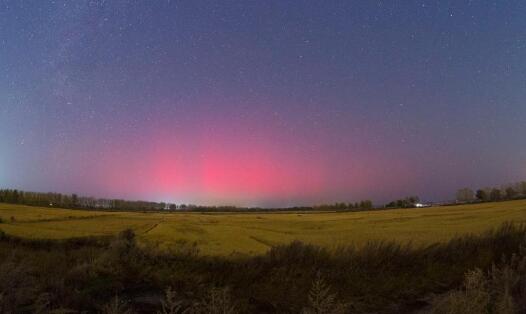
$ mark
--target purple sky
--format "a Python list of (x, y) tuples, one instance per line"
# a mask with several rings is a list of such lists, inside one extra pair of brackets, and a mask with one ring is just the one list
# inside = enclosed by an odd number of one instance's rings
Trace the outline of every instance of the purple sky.
[(425, 200), (449, 199), (460, 186), (479, 187), (526, 180), (526, 1), (403, 1), (399, 2), (353, 1), (93, 1), (5, 1), (0, 2), (0, 186), (40, 191), (74, 192), (85, 195), (171, 201), (181, 203), (283, 206), (372, 198), (376, 204), (415, 193)]

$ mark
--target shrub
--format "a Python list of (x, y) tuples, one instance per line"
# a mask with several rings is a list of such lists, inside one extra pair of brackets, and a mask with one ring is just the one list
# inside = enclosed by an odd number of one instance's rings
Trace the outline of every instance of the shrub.
[(308, 298), (308, 307), (304, 308), (302, 312), (304, 314), (342, 314), (346, 313), (346, 305), (337, 301), (337, 295), (330, 292), (330, 286), (326, 284), (322, 277), (318, 274), (317, 278), (313, 282)]
[(192, 308), (191, 312), (198, 314), (234, 314), (238, 313), (236, 307), (232, 302), (230, 293), (229, 289), (225, 288), (211, 288), (208, 292), (205, 297)]
[(21, 306), (29, 304), (33, 300), (36, 289), (36, 284), (35, 279), (31, 274), (31, 268), (22, 260), (15, 255), (13, 253), (0, 263), (0, 294), (2, 301), (0, 304), (0, 313), (16, 313)]
[(122, 300), (117, 296), (115, 296), (109, 303), (103, 306), (101, 310), (101, 314), (132, 314), (134, 313), (128, 306), (127, 302)]
[(52, 298), (51, 294), (47, 293), (41, 293), (37, 298), (34, 304), (33, 309), (34, 313), (37, 314), (46, 314), (51, 312), (51, 306)]
[(477, 313), (488, 313), (489, 299), (488, 282), (482, 271), (478, 268), (473, 271), (469, 271), (465, 277), (464, 289), (451, 292), (441, 300), (437, 300), (432, 311), (433, 314), (454, 314)]
[(182, 312), (183, 310), (182, 302), (177, 300), (176, 297), (176, 293), (172, 290), (171, 286), (165, 290), (165, 296), (163, 300), (161, 302), (162, 310), (156, 313), (161, 314), (176, 314)]
[(519, 254), (513, 254), (508, 261), (504, 260), (500, 266), (495, 265), (485, 274), (479, 269), (467, 272), (465, 277), (463, 289), (454, 291), (449, 293), (443, 298), (437, 298), (433, 303), (432, 313), (440, 314), (483, 313), (507, 314), (522, 313), (526, 310), (526, 249), (521, 249)]
[(122, 231), (121, 231), (118, 236), (119, 238), (128, 243), (135, 243), (135, 232), (131, 229), (126, 229)]
[(120, 260), (124, 261), (136, 248), (136, 242), (135, 235), (134, 231), (130, 229), (126, 229), (118, 234), (110, 243), (110, 249), (108, 253), (111, 255), (111, 259), (116, 260)]

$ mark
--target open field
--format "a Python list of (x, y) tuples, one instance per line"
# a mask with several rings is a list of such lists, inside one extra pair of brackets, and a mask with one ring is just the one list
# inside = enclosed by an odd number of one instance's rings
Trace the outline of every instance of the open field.
[(91, 211), (43, 208), (6, 204), (0, 204), (0, 217), (4, 221), (0, 225), (0, 229), (8, 234), (28, 238), (59, 239), (73, 237), (111, 235), (130, 227), (136, 231), (140, 242), (159, 244), (162, 248), (182, 240), (197, 244), (202, 254), (228, 255), (234, 252), (246, 254), (255, 254), (264, 253), (273, 245), (287, 243), (297, 240), (322, 246), (330, 247), (354, 243), (360, 245), (370, 240), (391, 240), (421, 244), (445, 241), (456, 235), (471, 233), (478, 233), (497, 226), (506, 221), (526, 222), (526, 200), (416, 209), (403, 209), (363, 212), (327, 213), (148, 213)]

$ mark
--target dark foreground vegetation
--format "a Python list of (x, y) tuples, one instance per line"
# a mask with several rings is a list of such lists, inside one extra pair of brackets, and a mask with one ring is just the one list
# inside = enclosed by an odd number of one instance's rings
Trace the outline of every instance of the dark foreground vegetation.
[[(330, 250), (297, 242), (273, 248), (265, 255), (257, 257), (232, 257), (225, 258), (200, 256), (195, 246), (182, 242), (167, 251), (137, 245), (133, 231), (124, 231), (116, 238), (87, 238), (62, 241), (31, 241), (0, 234), (0, 313), (265, 313), (410, 313), (425, 309), (438, 313), (478, 313), (469, 311), (475, 307), (488, 309), (480, 313), (502, 313), (494, 309), (511, 308), (516, 313), (525, 313), (525, 251), (520, 252), (526, 236), (526, 227), (507, 224), (496, 230), (477, 236), (466, 236), (454, 239), (447, 243), (417, 248), (390, 243), (375, 242), (358, 249), (352, 247)], [(461, 288), (467, 272), (465, 288)]]

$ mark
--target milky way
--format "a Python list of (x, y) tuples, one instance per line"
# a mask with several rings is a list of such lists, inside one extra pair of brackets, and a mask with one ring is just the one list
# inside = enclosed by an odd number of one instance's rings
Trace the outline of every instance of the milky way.
[(486, 186), (526, 179), (526, 1), (401, 1), (366, 1), (0, 1), (0, 186), (40, 191), (74, 192), (85, 195), (171, 201), (181, 203), (282, 206), (367, 199), (381, 202), (415, 193), (428, 200), (450, 199), (457, 188)]

